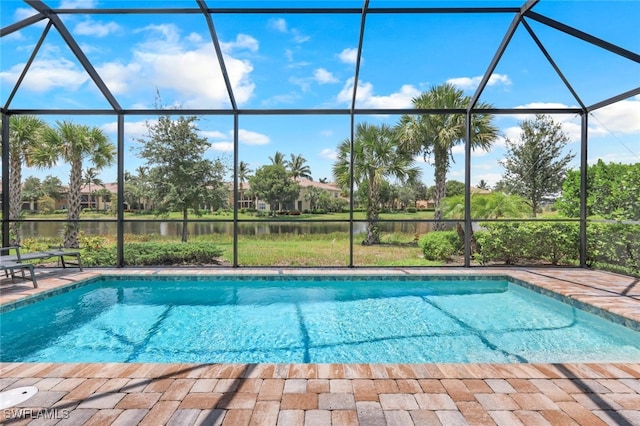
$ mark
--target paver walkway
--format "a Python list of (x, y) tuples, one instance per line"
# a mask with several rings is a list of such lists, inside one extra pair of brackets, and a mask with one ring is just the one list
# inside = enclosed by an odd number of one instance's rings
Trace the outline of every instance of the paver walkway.
[[(0, 391), (25, 386), (36, 386), (40, 391), (25, 403), (0, 411), (0, 421), (8, 425), (163, 425), (413, 425), (520, 425), (640, 425), (640, 363), (597, 364), (177, 364), (116, 364), (0, 363)], [(589, 304), (600, 306), (634, 320), (640, 319), (640, 286), (637, 279), (610, 274), (580, 270), (501, 270), (463, 271), (467, 273), (509, 274)], [(100, 273), (95, 271), (46, 275), (39, 276), (40, 289), (2, 284), (0, 299), (3, 303)], [(425, 271), (386, 270), (385, 273), (440, 273), (430, 269)], [(121, 271), (117, 273), (171, 273), (165, 270)], [(297, 273), (293, 271), (244, 271), (240, 273)], [(350, 270), (346, 273), (376, 273)], [(224, 273), (237, 274), (241, 272), (232, 270)], [(450, 269), (441, 273), (452, 274)]]

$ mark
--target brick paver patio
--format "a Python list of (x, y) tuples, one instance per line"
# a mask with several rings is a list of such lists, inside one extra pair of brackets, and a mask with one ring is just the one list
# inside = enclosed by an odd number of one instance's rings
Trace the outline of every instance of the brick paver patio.
[[(37, 386), (38, 393), (23, 403), (2, 411), (0, 418), (7, 425), (136, 425), (377, 425), (519, 425), (640, 425), (640, 363), (576, 364), (117, 364), (0, 363), (0, 391), (25, 386)], [(416, 274), (456, 273), (510, 275), (636, 321), (640, 321), (640, 284), (637, 279), (611, 274), (576, 269), (436, 270), (395, 269), (382, 271), (344, 270), (349, 274), (405, 273)], [(3, 279), (0, 304), (105, 272), (96, 270), (79, 273), (39, 269), (39, 289), (20, 283), (15, 286)], [(213, 270), (116, 270), (128, 274), (145, 273), (208, 274)], [(225, 270), (214, 273), (239, 274), (301, 273), (293, 270)], [(317, 273), (337, 273), (325, 270)]]

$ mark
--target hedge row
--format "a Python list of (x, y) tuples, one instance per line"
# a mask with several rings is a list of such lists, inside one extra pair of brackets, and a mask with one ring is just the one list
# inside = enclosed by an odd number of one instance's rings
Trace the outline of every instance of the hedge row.
[[(208, 243), (201, 242), (195, 243), (165, 242), (146, 242), (142, 243), (126, 243), (124, 250), (124, 266), (160, 266), (183, 265), (204, 265), (215, 264), (217, 259), (223, 254), (223, 249)], [(83, 254), (83, 263), (87, 266), (107, 266), (116, 264), (116, 251), (111, 247), (101, 247), (96, 249), (88, 251)]]
[[(493, 263), (503, 263), (509, 265), (536, 263), (540, 262), (556, 265), (576, 265), (579, 261), (579, 224), (574, 222), (570, 223), (556, 222), (489, 222), (479, 224), (483, 229), (474, 233), (477, 243), (477, 249), (473, 258), (482, 264)], [(633, 275), (640, 275), (640, 225), (634, 225), (615, 223), (592, 223), (587, 225), (587, 266)], [(453, 256), (462, 254), (463, 244), (455, 231), (439, 231), (426, 233), (420, 237), (418, 244), (427, 260), (449, 261)]]

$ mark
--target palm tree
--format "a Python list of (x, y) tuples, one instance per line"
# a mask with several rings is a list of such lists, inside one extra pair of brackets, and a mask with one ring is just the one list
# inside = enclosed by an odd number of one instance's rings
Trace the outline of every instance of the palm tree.
[(78, 223), (80, 212), (80, 193), (82, 182), (83, 161), (88, 160), (94, 165), (96, 170), (100, 170), (105, 167), (111, 165), (115, 157), (115, 148), (101, 129), (73, 123), (66, 121), (56, 121), (57, 128), (45, 131), (45, 139), (49, 149), (41, 155), (53, 164), (60, 158), (71, 165), (69, 186), (67, 223), (63, 243), (66, 248), (78, 248)]
[(367, 235), (362, 244), (369, 245), (381, 242), (377, 222), (379, 218), (380, 192), (384, 179), (388, 177), (394, 177), (403, 182), (414, 182), (420, 177), (420, 169), (416, 166), (412, 155), (406, 151), (400, 149), (396, 135), (391, 127), (384, 125), (378, 126), (361, 123), (357, 125), (353, 146), (353, 153), (351, 153), (351, 143), (350, 139), (343, 140), (338, 147), (337, 159), (332, 170), (335, 181), (345, 190), (350, 187), (351, 179), (351, 156), (353, 156), (353, 174), (354, 186), (368, 187), (367, 210)]
[(301, 178), (312, 180), (311, 171), (310, 167), (304, 163), (308, 162), (302, 155), (298, 155), (290, 154), (291, 161), (287, 161), (287, 165), (292, 178), (296, 179)]
[(95, 205), (95, 196), (91, 190), (91, 185), (99, 185), (104, 187), (103, 181), (97, 177), (99, 172), (93, 167), (89, 167), (83, 171), (82, 184), (87, 185), (89, 194), (88, 201), (88, 208), (91, 209), (92, 207), (92, 198)]
[(278, 151), (277, 150), (273, 157), (269, 157), (269, 159), (272, 163), (272, 165), (277, 165), (286, 166), (287, 161), (285, 160), (284, 155), (284, 154)]
[(238, 180), (239, 184), (240, 196), (241, 203), (245, 202), (244, 201), (244, 183), (248, 180), (249, 176), (252, 171), (249, 167), (248, 163), (244, 162), (245, 161), (240, 161), (238, 168)]
[(487, 182), (483, 179), (481, 179), (478, 184), (477, 187), (478, 189), (489, 190), (490, 188)]
[[(430, 156), (434, 157), (435, 177), (434, 199), (436, 208), (434, 218), (437, 221), (443, 217), (439, 202), (446, 196), (446, 176), (452, 160), (452, 150), (454, 146), (465, 143), (466, 135), (466, 116), (462, 114), (426, 114), (422, 115), (402, 115), (398, 128), (403, 147), (410, 152), (417, 154), (422, 154), (425, 159)], [(413, 106), (418, 109), (465, 109), (470, 105), (471, 97), (464, 95), (462, 90), (458, 89), (452, 84), (447, 83), (432, 88), (413, 99)], [(487, 151), (498, 135), (498, 129), (492, 122), (492, 116), (488, 114), (473, 114), (471, 126), (472, 131), (471, 140), (472, 149), (481, 148)], [(482, 102), (477, 104), (477, 108), (486, 109), (492, 106)], [(436, 229), (442, 229), (442, 225), (436, 224)]]
[(17, 115), (10, 117), (9, 122), (9, 209), (10, 231), (10, 245), (19, 245), (21, 242), (21, 229), (20, 222), (17, 222), (20, 216), (22, 205), (22, 167), (23, 163), (29, 166), (38, 166), (40, 165), (32, 154), (39, 149), (43, 142), (42, 133), (47, 126), (44, 121), (35, 116), (29, 115)]

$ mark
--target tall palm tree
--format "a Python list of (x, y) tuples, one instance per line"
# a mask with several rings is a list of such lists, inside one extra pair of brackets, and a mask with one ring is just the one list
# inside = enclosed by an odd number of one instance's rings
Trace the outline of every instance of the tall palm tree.
[(29, 166), (38, 166), (37, 161), (32, 154), (39, 149), (43, 142), (42, 135), (44, 130), (47, 126), (45, 122), (36, 116), (30, 115), (18, 115), (10, 117), (9, 122), (9, 209), (10, 231), (10, 241), (11, 245), (20, 245), (22, 236), (20, 223), (16, 222), (20, 216), (22, 205), (22, 167), (23, 163)]
[(308, 162), (302, 155), (298, 155), (290, 154), (291, 161), (287, 161), (287, 165), (289, 169), (291, 175), (293, 179), (302, 178), (312, 180), (311, 171), (310, 167), (304, 163)]
[(269, 159), (272, 163), (272, 165), (277, 165), (286, 166), (286, 161), (283, 153), (276, 151), (276, 152), (273, 157), (269, 157)]
[(252, 171), (249, 167), (248, 163), (244, 162), (245, 161), (240, 161), (238, 167), (238, 178), (241, 202), (244, 202), (244, 183), (248, 180), (249, 176)]
[(361, 123), (356, 128), (352, 154), (350, 138), (343, 140), (338, 147), (337, 159), (333, 166), (332, 170), (335, 181), (345, 190), (350, 187), (351, 177), (351, 158), (353, 154), (353, 175), (354, 185), (368, 188), (367, 211), (367, 235), (362, 244), (369, 245), (381, 242), (377, 222), (379, 218), (380, 192), (383, 181), (388, 177), (394, 177), (403, 182), (415, 182), (420, 176), (420, 169), (416, 166), (412, 155), (404, 150), (400, 149), (396, 134), (389, 126), (384, 125), (378, 126)]
[(44, 136), (49, 149), (41, 155), (54, 163), (59, 159), (69, 163), (71, 167), (69, 182), (67, 224), (65, 228), (64, 247), (71, 248), (78, 248), (78, 222), (80, 215), (80, 193), (82, 182), (83, 161), (88, 160), (93, 164), (96, 170), (100, 170), (112, 164), (115, 157), (115, 147), (101, 129), (73, 123), (66, 121), (56, 121), (56, 129), (47, 129)]
[(82, 179), (82, 184), (87, 185), (89, 194), (88, 199), (88, 206), (90, 210), (92, 207), (92, 197), (95, 205), (95, 196), (91, 190), (91, 185), (99, 185), (104, 187), (103, 181), (97, 177), (99, 172), (93, 167), (88, 168), (84, 169)]
[[(434, 217), (436, 221), (442, 218), (442, 211), (440, 207), (440, 202), (446, 195), (446, 176), (452, 160), (452, 150), (454, 146), (464, 143), (466, 138), (466, 116), (462, 114), (426, 114), (422, 115), (405, 115), (401, 117), (398, 130), (403, 147), (410, 152), (417, 154), (422, 154), (424, 158), (433, 157), (435, 178), (434, 199), (436, 207)], [(432, 88), (413, 99), (413, 106), (418, 109), (464, 109), (470, 105), (471, 97), (463, 95), (463, 91), (451, 84), (447, 83)], [(471, 126), (472, 131), (471, 144), (473, 149), (478, 148), (488, 150), (498, 135), (498, 128), (494, 125), (490, 114), (473, 114)], [(479, 102), (477, 108), (491, 108), (490, 104)], [(442, 225), (436, 223), (436, 229), (441, 229)]]

